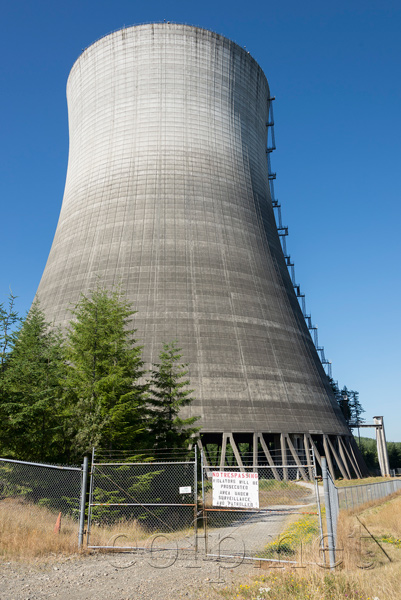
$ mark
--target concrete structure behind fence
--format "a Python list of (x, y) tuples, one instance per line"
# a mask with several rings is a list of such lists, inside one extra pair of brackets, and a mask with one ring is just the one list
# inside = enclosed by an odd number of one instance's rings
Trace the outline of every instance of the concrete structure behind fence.
[(329, 467), (337, 464), (344, 476), (362, 471), (352, 437), (337, 406), (297, 300), (280, 243), (269, 190), (266, 150), (270, 92), (264, 72), (246, 50), (218, 34), (194, 27), (164, 23), (130, 27), (104, 37), (85, 50), (73, 66), (67, 85), (70, 137), (70, 150), (65, 193), (55, 237), (37, 294), (48, 319), (65, 328), (81, 292), (86, 293), (100, 284), (110, 288), (121, 283), (137, 312), (134, 323), (148, 363), (157, 361), (162, 342), (177, 339), (188, 363), (195, 400), (189, 411), (200, 418), (205, 443), (218, 443), (222, 457), (227, 445), (248, 441), (256, 459), (261, 451), (267, 461), (271, 446), (281, 451), (280, 462), (295, 461), (297, 453), (315, 446), (316, 452), (328, 455)]

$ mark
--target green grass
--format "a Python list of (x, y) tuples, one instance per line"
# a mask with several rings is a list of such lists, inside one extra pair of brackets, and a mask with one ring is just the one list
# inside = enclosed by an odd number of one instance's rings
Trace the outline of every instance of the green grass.
[(277, 537), (277, 539), (267, 545), (257, 556), (259, 558), (266, 558), (277, 559), (286, 557), (293, 558), (300, 551), (301, 547), (313, 544), (319, 535), (319, 527), (317, 514), (303, 516), (299, 519), (289, 525), (284, 532)]

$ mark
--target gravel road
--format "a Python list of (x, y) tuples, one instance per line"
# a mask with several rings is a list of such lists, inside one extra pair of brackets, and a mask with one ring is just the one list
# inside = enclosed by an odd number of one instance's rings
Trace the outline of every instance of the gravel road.
[[(52, 558), (46, 563), (40, 562), (32, 564), (5, 561), (0, 566), (0, 600), (42, 600), (55, 598), (61, 600), (180, 600), (221, 600), (220, 590), (235, 583), (246, 583), (252, 575), (258, 575), (257, 562), (226, 558), (220, 560), (204, 555), (204, 539), (199, 538), (199, 553), (193, 553), (193, 536), (182, 540), (171, 540), (169, 551), (159, 550), (158, 545), (165, 547), (167, 542), (163, 538), (154, 545), (154, 552), (145, 551), (111, 554), (95, 553)], [(209, 553), (219, 553), (219, 540), (221, 554), (248, 554), (263, 548), (267, 541), (277, 536), (285, 527), (288, 520), (295, 518), (280, 507), (275, 507), (276, 511), (256, 513), (245, 521), (234, 521), (228, 526), (209, 530), (208, 541)]]
[[(155, 567), (158, 559), (154, 561), (149, 556), (125, 557), (100, 554), (55, 559), (51, 562), (46, 564), (27, 565), (7, 562), (0, 565), (0, 600), (44, 600), (56, 598), (60, 600), (176, 600), (180, 599), (193, 600), (221, 600), (219, 590), (234, 583), (245, 583), (251, 575), (258, 575), (258, 570), (251, 564), (243, 564), (237, 567), (229, 563), (221, 564), (201, 556), (195, 561), (193, 556), (181, 553), (173, 564), (164, 568)], [(136, 563), (126, 568), (117, 568), (127, 564), (128, 560)]]

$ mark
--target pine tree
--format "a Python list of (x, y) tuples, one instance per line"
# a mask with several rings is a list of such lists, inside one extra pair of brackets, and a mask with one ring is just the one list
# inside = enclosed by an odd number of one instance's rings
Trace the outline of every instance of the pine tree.
[(61, 383), (64, 367), (62, 343), (61, 335), (52, 329), (46, 321), (37, 299), (33, 304), (27, 317), (13, 337), (7, 358), (3, 381), (4, 396), (2, 403), (2, 447), (7, 453), (21, 459), (38, 460), (53, 459), (63, 453), (60, 447), (61, 426), (59, 416), (62, 391)]
[(348, 404), (348, 399), (339, 388), (337, 383), (330, 377), (330, 385), (335, 397), (336, 401), (339, 406), (344, 417), (348, 425), (350, 421), (350, 412)]
[(342, 412), (348, 425), (353, 421), (352, 409), (350, 401), (350, 393), (345, 385), (339, 394), (338, 401)]
[(348, 425), (351, 424), (359, 424), (365, 420), (361, 418), (361, 414), (365, 411), (359, 401), (359, 395), (358, 391), (348, 390), (345, 385), (340, 392), (340, 390), (337, 383), (332, 379), (330, 379), (330, 384), (337, 402)]
[(128, 328), (135, 313), (119, 290), (109, 291), (98, 287), (90, 296), (82, 295), (80, 301), (72, 312), (73, 316), (69, 329), (66, 352), (68, 363), (65, 387), (70, 406), (73, 431), (77, 452), (87, 452), (94, 446), (113, 449), (131, 448), (143, 429), (142, 425), (146, 386), (139, 384), (144, 374), (143, 363), (141, 355), (142, 348), (136, 344), (133, 334)]
[(352, 423), (359, 424), (364, 422), (364, 419), (360, 417), (365, 411), (362, 406), (359, 400), (359, 392), (351, 390), (347, 391), (347, 393), (350, 410)]
[(199, 417), (191, 417), (183, 420), (179, 415), (181, 408), (190, 405), (193, 400), (190, 396), (193, 390), (186, 389), (190, 382), (186, 377), (188, 373), (187, 366), (179, 363), (182, 356), (181, 349), (176, 346), (176, 342), (174, 341), (169, 344), (163, 344), (163, 349), (159, 354), (160, 363), (154, 365), (151, 375), (149, 391), (150, 397), (148, 401), (150, 408), (149, 430), (153, 440), (153, 447), (157, 449), (168, 448), (172, 449), (179, 448), (187, 448), (193, 437), (200, 429), (193, 426)]
[(10, 351), (17, 334), (16, 332), (21, 321), (15, 308), (15, 301), (16, 297), (10, 292), (8, 300), (8, 307), (4, 303), (0, 303), (0, 453), (3, 457), (9, 452), (8, 443), (9, 436), (8, 417), (5, 405), (8, 395), (8, 391), (6, 383), (8, 360), (10, 356)]
[(15, 303), (16, 297), (10, 292), (8, 302), (8, 308), (4, 307), (4, 303), (0, 303), (0, 377), (5, 372), (8, 354), (9, 354), (10, 348), (15, 340), (17, 327), (21, 321), (21, 319), (15, 309)]

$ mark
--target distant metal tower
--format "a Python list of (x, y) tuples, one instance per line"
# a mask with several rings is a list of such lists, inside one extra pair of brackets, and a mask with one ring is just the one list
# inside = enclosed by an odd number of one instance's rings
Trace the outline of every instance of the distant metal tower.
[(373, 424), (367, 423), (355, 422), (357, 423), (350, 423), (350, 428), (371, 428), (375, 428), (376, 432), (376, 441), (378, 458), (380, 469), (381, 474), (383, 477), (390, 476), (390, 468), (388, 452), (384, 426), (384, 421), (383, 416), (374, 416), (373, 419)]
[[(286, 227), (282, 226), (280, 206), (275, 198), (269, 154), (274, 147), (272, 100), (265, 74), (248, 52), (229, 40), (210, 31), (184, 25), (161, 23), (127, 28), (104, 37), (85, 50), (72, 68), (67, 87), (69, 113), (70, 149), (66, 187), (57, 230), (37, 294), (48, 319), (65, 328), (81, 292), (86, 293), (101, 283), (108, 288), (121, 283), (137, 312), (134, 324), (148, 363), (156, 362), (162, 342), (177, 339), (189, 366), (195, 401), (186, 414), (200, 415), (203, 447), (217, 453), (222, 468), (233, 460), (242, 468), (245, 463), (298, 464), (300, 455), (314, 448), (318, 462), (324, 452), (333, 475), (336, 469), (345, 477), (362, 474), (364, 464), (334, 397), (318, 354), (317, 330), (306, 313), (304, 303), (285, 244)], [(309, 330), (314, 332), (316, 349)]]

